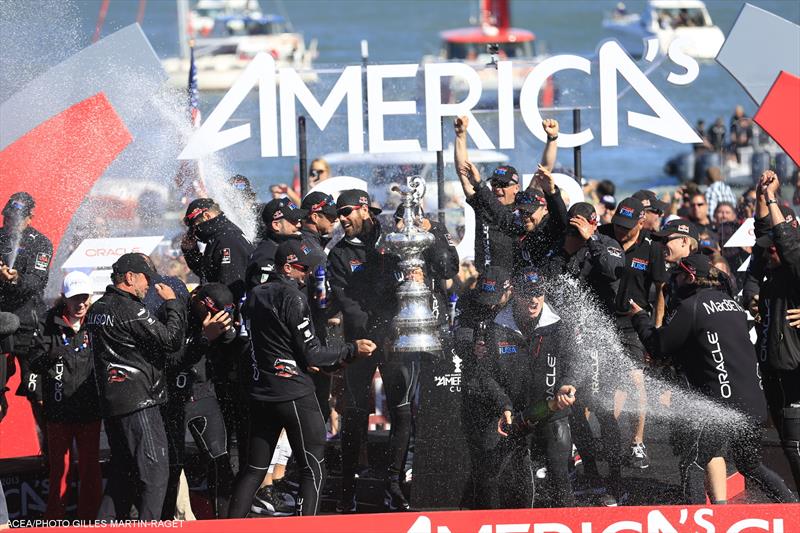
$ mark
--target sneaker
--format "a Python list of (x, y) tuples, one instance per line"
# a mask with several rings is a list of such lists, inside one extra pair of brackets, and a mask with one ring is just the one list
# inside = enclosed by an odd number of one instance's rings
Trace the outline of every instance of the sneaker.
[(634, 443), (631, 447), (631, 453), (628, 457), (627, 463), (630, 467), (642, 469), (646, 469), (651, 465), (647, 454), (645, 445), (642, 443)]
[(336, 512), (340, 514), (352, 514), (357, 512), (357, 503), (354, 497), (349, 500), (339, 500), (336, 505)]
[(607, 507), (617, 507), (618, 505), (617, 499), (613, 495), (609, 493), (605, 493), (599, 498), (599, 502), (602, 506)]
[(387, 476), (384, 497), (384, 507), (391, 512), (401, 512), (410, 511), (410, 506), (403, 493), (400, 485), (399, 476), (396, 474)]
[(273, 486), (265, 486), (258, 490), (251, 505), (251, 511), (256, 514), (272, 516), (291, 516), (295, 514), (295, 508), (286, 501), (279, 495), (274, 492)]
[(299, 491), (299, 484), (289, 479), (285, 476), (273, 482), (274, 492), (292, 495), (297, 495)]

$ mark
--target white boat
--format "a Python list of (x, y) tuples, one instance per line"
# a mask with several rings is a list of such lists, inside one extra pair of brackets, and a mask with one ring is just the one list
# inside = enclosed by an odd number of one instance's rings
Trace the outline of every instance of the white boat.
[[(305, 82), (317, 82), (318, 76), (312, 69), (312, 61), (317, 57), (317, 43), (314, 39), (307, 48), (303, 35), (292, 31), (290, 21), (279, 15), (266, 14), (250, 9), (259, 5), (251, 1), (240, 2), (248, 7), (245, 11), (231, 12), (232, 7), (231, 0), (226, 0), (225, 4), (227, 11), (217, 14), (209, 32), (204, 36), (198, 35), (195, 40), (195, 58), (199, 91), (227, 91), (259, 52), (269, 52), (275, 60), (277, 68), (287, 67), (295, 69)], [(170, 77), (170, 84), (179, 88), (187, 87), (189, 58), (185, 56), (163, 59), (162, 65)]]
[(209, 36), (213, 30), (217, 18), (226, 15), (241, 14), (253, 12), (262, 13), (258, 0), (199, 0), (194, 7), (189, 13), (189, 19), (188, 32), (191, 37), (196, 38)]
[(714, 59), (724, 42), (725, 37), (720, 28), (714, 25), (704, 2), (697, 0), (649, 0), (641, 14), (628, 14), (623, 3), (617, 4), (617, 9), (603, 20), (603, 26), (634, 58), (641, 58), (645, 53), (645, 41), (654, 38), (658, 40), (660, 54), (666, 54), (671, 43), (681, 38), (681, 50), (686, 54), (697, 59)]

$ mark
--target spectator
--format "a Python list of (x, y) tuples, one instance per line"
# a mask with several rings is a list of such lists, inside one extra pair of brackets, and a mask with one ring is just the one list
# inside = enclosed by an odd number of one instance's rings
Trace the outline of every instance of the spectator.
[(705, 196), (708, 207), (707, 212), (714, 213), (718, 202), (726, 201), (735, 204), (736, 200), (736, 196), (727, 184), (723, 180), (719, 167), (711, 167), (706, 170), (706, 179), (709, 186), (705, 192)]
[(697, 192), (690, 197), (689, 208), (689, 214), (687, 218), (697, 227), (698, 231), (704, 230), (715, 234), (715, 229), (711, 220), (708, 215), (709, 209), (706, 196), (699, 192)]
[(720, 152), (724, 149), (727, 131), (722, 118), (718, 117), (708, 131), (708, 138), (715, 152)]
[(319, 158), (312, 160), (309, 166), (309, 189), (313, 188), (320, 183), (330, 178), (330, 167), (326, 160), (322, 158)]
[(725, 201), (719, 201), (714, 210), (714, 223), (718, 226), (724, 223), (735, 223), (737, 219), (736, 214), (736, 209), (733, 202)]

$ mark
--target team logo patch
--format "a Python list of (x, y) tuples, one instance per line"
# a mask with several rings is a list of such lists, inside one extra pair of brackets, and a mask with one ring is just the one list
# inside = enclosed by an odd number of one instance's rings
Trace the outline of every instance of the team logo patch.
[(359, 197), (359, 203), (363, 205), (368, 205), (369, 201), (367, 197), (363, 196)]
[(286, 262), (291, 264), (292, 263), (298, 262), (298, 259), (296, 255), (294, 254), (288, 254), (286, 257)]
[(529, 271), (525, 273), (524, 278), (526, 282), (533, 283), (538, 283), (540, 279), (538, 272), (533, 271)]
[(621, 206), (618, 212), (618, 215), (623, 216), (629, 218), (633, 218), (634, 213), (634, 209), (630, 207), (625, 206)]
[(445, 233), (445, 238), (448, 243), (449, 246), (454, 247), (456, 246), (450, 234), (449, 233)]
[(633, 258), (631, 265), (632, 268), (637, 270), (646, 271), (648, 267), (649, 263), (649, 261), (644, 259), (637, 258)]
[(231, 253), (230, 248), (224, 248), (222, 251), (222, 257), (221, 264), (230, 264), (231, 262)]
[(607, 247), (607, 252), (612, 256), (617, 258), (621, 258), (622, 256), (622, 250), (618, 248), (614, 247)]
[(301, 251), (306, 255), (310, 254), (310, 250), (308, 246), (304, 243), (302, 243), (301, 246)]
[(504, 355), (513, 354), (517, 354), (517, 349), (516, 345), (503, 341), (498, 344), (498, 352)]
[(482, 292), (496, 292), (496, 281), (492, 280), (485, 280), (482, 285), (481, 288)]
[(349, 261), (350, 265), (351, 271), (351, 273), (359, 272), (363, 271), (364, 267), (362, 261), (355, 259)]
[(47, 270), (50, 263), (51, 257), (49, 254), (44, 253), (40, 253), (36, 255), (35, 265), (35, 269), (40, 270)]
[(677, 230), (677, 231), (688, 234), (689, 232), (689, 226), (684, 224), (678, 225)]

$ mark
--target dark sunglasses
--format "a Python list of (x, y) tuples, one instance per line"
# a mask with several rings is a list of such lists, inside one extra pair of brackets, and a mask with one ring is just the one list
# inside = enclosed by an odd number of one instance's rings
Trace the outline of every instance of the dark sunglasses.
[(513, 185), (517, 184), (517, 182), (513, 180), (511, 181), (492, 180), (490, 183), (492, 188), (507, 188)]
[(311, 176), (317, 178), (324, 172), (324, 170), (318, 169), (311, 169), (309, 172), (309, 176)]
[(707, 204), (705, 203), (691, 203), (693, 204), (689, 204), (694, 207), (699, 207), (704, 206)]
[(359, 209), (361, 208), (360, 204), (359, 206), (344, 206), (340, 208), (337, 209), (337, 215), (346, 217), (350, 215), (354, 210)]

